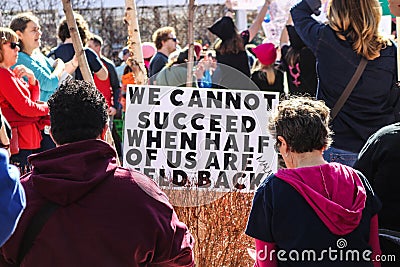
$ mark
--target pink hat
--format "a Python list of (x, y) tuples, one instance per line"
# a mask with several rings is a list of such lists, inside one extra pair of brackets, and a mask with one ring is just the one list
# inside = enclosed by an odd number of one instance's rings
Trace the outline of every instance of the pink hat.
[(194, 49), (197, 59), (200, 59), (202, 49), (202, 45), (200, 43), (196, 42), (194, 42)]
[(257, 57), (261, 64), (266, 65), (268, 65), (267, 66), (272, 64), (276, 61), (277, 55), (276, 49), (273, 43), (265, 43), (260, 45), (259, 45), (256, 47), (251, 49), (251, 52)]
[(142, 49), (143, 57), (144, 59), (151, 58), (156, 52), (157, 51), (155, 45), (153, 43), (147, 42), (143, 42), (142, 45)]

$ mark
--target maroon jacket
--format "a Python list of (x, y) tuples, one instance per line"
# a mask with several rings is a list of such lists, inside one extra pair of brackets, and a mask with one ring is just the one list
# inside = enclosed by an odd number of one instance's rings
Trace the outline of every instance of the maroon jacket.
[[(65, 145), (31, 156), (29, 160), (33, 167), (33, 171), (22, 179), (22, 183), (25, 189), (28, 203), (15, 232), (8, 242), (1, 248), (1, 252), (6, 260), (11, 263), (15, 262), (23, 233), (32, 215), (48, 200), (56, 203), (61, 206), (53, 213), (36, 239), (33, 246), (22, 262), (21, 266), (49, 267), (110, 266), (194, 266), (192, 249), (194, 244), (193, 239), (185, 224), (179, 221), (171, 205), (164, 194), (151, 179), (138, 172), (117, 167), (115, 159), (115, 151), (105, 142), (98, 140), (88, 140)], [(0, 266), (9, 266), (1, 262)]]

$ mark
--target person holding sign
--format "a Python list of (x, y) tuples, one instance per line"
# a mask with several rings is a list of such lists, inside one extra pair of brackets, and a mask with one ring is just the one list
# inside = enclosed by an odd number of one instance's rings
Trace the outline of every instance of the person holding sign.
[(289, 94), (301, 96), (307, 95), (315, 98), (318, 82), (316, 70), (316, 59), (313, 53), (304, 43), (298, 35), (295, 29), (290, 14), (286, 26), (283, 30), (281, 36), (281, 61), (280, 68), (287, 73), (286, 77), (288, 85)]
[[(247, 225), (246, 234), (254, 238), (256, 245), (256, 266), (344, 266), (380, 266), (378, 262), (372, 263), (371, 259), (375, 259), (380, 253), (378, 234), (378, 212), (380, 208), (380, 202), (372, 190), (366, 178), (359, 172), (348, 166), (337, 163), (327, 163), (323, 157), (323, 151), (330, 145), (332, 132), (329, 127), (329, 108), (321, 101), (300, 97), (282, 101), (272, 115), (269, 126), (272, 137), (276, 140), (275, 148), (283, 157), (288, 169), (282, 169), (266, 178), (260, 185), (255, 194)], [(361, 255), (367, 251), (368, 259), (360, 256), (358, 262), (345, 257), (339, 259), (338, 255), (348, 255), (355, 252)], [(331, 257), (326, 251), (330, 248), (335, 251), (336, 258)], [(291, 251), (295, 251), (301, 257), (297, 260)]]
[(251, 42), (261, 28), (262, 23), (268, 9), (271, 0), (266, 0), (265, 3), (259, 12), (252, 25), (246, 30), (239, 33), (232, 19), (233, 13), (231, 0), (227, 0), (225, 4), (227, 9), (225, 16), (219, 19), (211, 26), (207, 29), (212, 33), (219, 37), (220, 41), (215, 46), (217, 63), (227, 67), (221, 70), (221, 69), (216, 72), (216, 77), (220, 76), (221, 78), (214, 83), (228, 87), (232, 84), (231, 88), (244, 89), (249, 89), (241, 87), (249, 87), (246, 85), (238, 87), (238, 82), (236, 81), (229, 83), (235, 76), (242, 74), (242, 79), (250, 78), (251, 74), (249, 61), (245, 46)]
[(320, 13), (321, 0), (303, 0), (290, 9), (296, 31), (304, 42), (313, 52), (316, 57), (318, 80), (317, 98), (325, 101), (328, 107), (333, 109), (358, 68), (363, 59), (367, 60), (367, 64), (355, 86), (332, 122), (332, 128), (335, 133), (333, 146), (323, 153), (327, 161), (337, 161), (352, 166), (357, 158), (358, 154), (370, 135), (382, 127), (395, 122), (392, 92), (393, 83), (397, 82), (396, 67), (396, 48), (389, 39), (379, 33), (379, 23), (381, 19), (381, 8), (378, 0), (335, 0), (329, 1), (327, 15), (329, 24), (324, 24), (315, 20), (311, 15)]
[[(39, 266), (43, 267), (58, 266), (128, 266), (137, 267), (141, 266), (186, 267), (194, 266), (193, 251), (194, 241), (185, 224), (180, 222), (166, 196), (151, 179), (136, 171), (118, 167), (116, 161), (116, 152), (110, 145), (103, 141), (107, 128), (107, 107), (104, 97), (90, 82), (76, 80), (63, 83), (48, 101), (51, 115), (51, 134), (58, 147), (29, 157), (34, 171), (22, 180), (28, 201), (25, 215), (21, 219), (14, 234), (1, 249), (0, 266), (8, 266), (2, 262), (14, 264), (20, 259), (24, 266)], [(33, 245), (22, 260), (18, 256), (18, 252), (24, 239), (24, 233), (34, 216), (50, 203), (57, 209), (51, 214), (34, 240)]]

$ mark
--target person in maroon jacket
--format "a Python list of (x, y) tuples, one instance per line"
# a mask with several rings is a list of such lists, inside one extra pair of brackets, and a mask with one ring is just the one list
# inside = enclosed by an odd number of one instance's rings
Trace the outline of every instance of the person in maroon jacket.
[[(51, 135), (58, 147), (31, 156), (29, 159), (34, 171), (21, 179), (28, 201), (26, 209), (15, 232), (0, 250), (0, 266), (9, 266), (19, 261), (20, 266), (60, 267), (115, 266), (121, 267), (158, 266), (162, 267), (194, 266), (193, 251), (194, 240), (185, 224), (180, 221), (166, 196), (151, 179), (136, 171), (118, 167), (116, 161), (116, 152), (110, 145), (103, 141), (107, 127), (107, 106), (104, 98), (98, 90), (88, 82), (75, 80), (63, 84), (48, 101), (51, 119)], [(19, 255), (22, 243), (26, 238), (24, 234), (33, 216), (47, 203), (53, 203), (58, 207), (48, 218), (40, 232), (36, 236), (32, 246), (22, 259)]]
[[(10, 161), (17, 166), (25, 173), (27, 165), (27, 157), (31, 154), (34, 149), (38, 149), (42, 138), (41, 131), (48, 120), (48, 106), (44, 103), (38, 103), (40, 90), (39, 83), (30, 69), (22, 65), (17, 65), (12, 71), (10, 67), (17, 63), (19, 47), (17, 34), (9, 28), (0, 28), (0, 106), (2, 112), (12, 128), (13, 135), (11, 141), (11, 156)], [(28, 82), (24, 82), (23, 78), (27, 78)]]

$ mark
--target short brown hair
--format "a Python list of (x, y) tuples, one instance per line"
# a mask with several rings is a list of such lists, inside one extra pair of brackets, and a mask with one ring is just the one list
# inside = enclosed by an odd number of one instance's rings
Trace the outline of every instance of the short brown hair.
[[(83, 16), (75, 12), (74, 13), (74, 17), (76, 21), (78, 31), (83, 44), (84, 46), (91, 37), (91, 34), (89, 30), (89, 27)], [(69, 29), (66, 18), (65, 16), (61, 21), (58, 27), (58, 37), (62, 40), (60, 41), (65, 42), (66, 39), (71, 37), (69, 30)]]
[[(26, 28), (28, 23), (32, 21), (35, 23), (37, 23), (39, 26), (39, 19), (31, 12), (25, 12), (17, 15), (11, 20), (10, 25), (9, 27), (14, 31), (16, 32), (19, 31), (22, 33), (24, 32)], [(24, 45), (21, 39), (20, 43), (20, 47), (21, 51), (24, 51)]]
[(94, 43), (98, 46), (102, 47), (104, 42), (103, 43), (103, 39), (98, 35), (94, 34), (93, 33), (90, 39)]
[(158, 29), (153, 33), (152, 38), (153, 42), (154, 42), (157, 49), (161, 49), (162, 47), (162, 41), (164, 41), (168, 40), (169, 36), (169, 34), (171, 34), (175, 35), (175, 29), (172, 27), (163, 27)]
[(0, 63), (2, 63), (4, 59), (3, 45), (6, 43), (11, 42), (18, 42), (18, 35), (12, 30), (8, 28), (2, 27), (0, 27)]
[[(306, 97), (291, 97), (290, 99), (282, 101), (278, 106), (275, 112), (271, 117), (269, 125), (270, 132), (275, 139), (279, 136), (284, 137), (289, 147), (290, 151), (298, 153), (311, 152), (314, 150), (320, 150), (329, 147), (332, 141), (331, 137), (332, 133), (331, 129), (329, 128), (330, 110), (322, 100), (316, 100)], [(279, 140), (276, 140), (277, 144), (279, 145)]]

